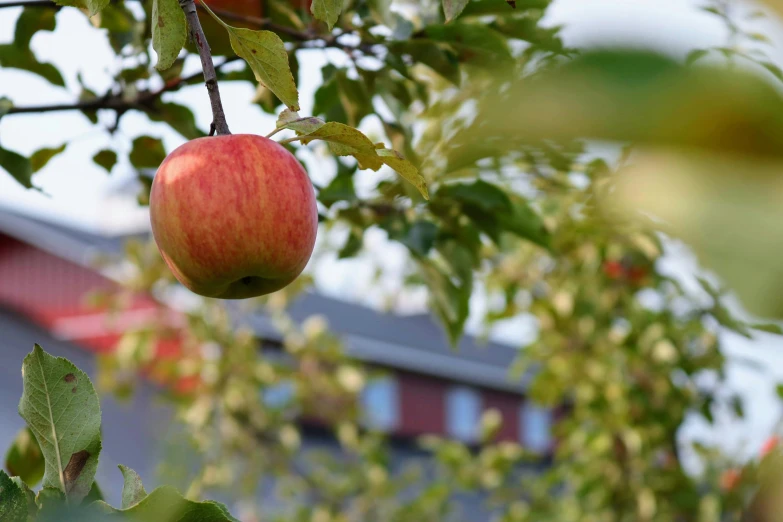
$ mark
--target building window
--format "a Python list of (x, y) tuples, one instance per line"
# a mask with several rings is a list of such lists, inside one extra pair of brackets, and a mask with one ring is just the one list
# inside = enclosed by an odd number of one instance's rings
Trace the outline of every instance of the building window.
[(449, 435), (457, 439), (467, 442), (474, 441), (477, 437), (481, 412), (481, 397), (478, 391), (464, 386), (458, 386), (450, 389), (447, 394), (446, 399), (446, 428)]
[(525, 401), (521, 407), (520, 420), (520, 436), (523, 446), (535, 452), (547, 452), (551, 446), (551, 434), (552, 414), (551, 410), (538, 406), (530, 401)]
[(283, 381), (267, 387), (263, 391), (263, 402), (267, 407), (277, 409), (282, 408), (290, 404), (294, 397), (294, 393), (295, 391), (293, 383), (289, 381)]
[(389, 431), (397, 427), (399, 420), (399, 393), (397, 380), (390, 376), (370, 379), (361, 394), (362, 410), (362, 417), (365, 425), (372, 429), (384, 431)]

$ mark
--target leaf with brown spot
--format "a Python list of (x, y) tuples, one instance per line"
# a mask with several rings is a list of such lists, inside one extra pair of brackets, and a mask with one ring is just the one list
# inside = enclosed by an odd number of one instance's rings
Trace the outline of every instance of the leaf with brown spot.
[(64, 470), (63, 473), (65, 483), (66, 493), (70, 493), (75, 486), (90, 456), (89, 452), (83, 450), (76, 453), (72, 454), (67, 466)]
[(64, 493), (71, 504), (78, 504), (87, 495), (93, 482), (101, 449), (101, 415), (98, 397), (87, 375), (66, 359), (53, 357), (45, 352), (38, 344), (25, 358), (22, 366), (23, 379), (23, 393), (19, 405), (19, 413), (24, 418), (39, 444), (45, 460), (43, 483), (44, 488), (54, 488)]
[(153, 48), (159, 57), (155, 69), (164, 70), (172, 66), (185, 44), (187, 36), (187, 22), (184, 14), (177, 0), (154, 0), (152, 8), (152, 20), (156, 20), (152, 27)]

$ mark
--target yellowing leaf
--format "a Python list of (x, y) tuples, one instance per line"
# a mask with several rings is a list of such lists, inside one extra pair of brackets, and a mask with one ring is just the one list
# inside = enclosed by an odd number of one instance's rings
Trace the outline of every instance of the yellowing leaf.
[(403, 158), (401, 154), (396, 151), (388, 149), (382, 149), (377, 151), (383, 162), (397, 172), (417, 189), (425, 199), (429, 199), (428, 191), (425, 179), (419, 172), (417, 168), (409, 161)]
[(271, 91), (293, 111), (299, 111), (298, 93), (293, 75), (291, 71), (288, 56), (283, 42), (274, 32), (233, 27), (225, 23), (204, 4), (207, 10), (228, 32), (232, 48), (238, 56), (244, 59), (250, 66), (257, 81), (262, 84)]
[(295, 130), (305, 129), (309, 126), (318, 126), (313, 130), (297, 138), (293, 138), (289, 141), (296, 139), (306, 142), (316, 139), (327, 141), (330, 149), (337, 156), (354, 156), (362, 169), (371, 169), (376, 171), (386, 164), (396, 171), (405, 179), (415, 186), (425, 199), (429, 199), (426, 183), (424, 179), (413, 164), (405, 159), (396, 151), (379, 147), (360, 131), (350, 126), (335, 122), (323, 123), (319, 118), (304, 118), (288, 123), (284, 126)]
[(330, 30), (333, 28), (338, 19), (343, 7), (344, 0), (313, 0), (311, 6), (311, 13), (318, 19), (326, 22)]
[(154, 0), (151, 13), (153, 49), (157, 52), (158, 62), (155, 67), (159, 70), (165, 70), (172, 66), (186, 42), (187, 34), (187, 24), (185, 15), (177, 0)]
[(110, 0), (54, 0), (55, 4), (63, 6), (71, 6), (83, 9), (87, 12), (89, 16), (93, 16), (103, 9), (109, 4)]
[(375, 147), (372, 141), (361, 132), (354, 128), (347, 125), (335, 122), (329, 122), (312, 132), (307, 134), (307, 138), (319, 139), (338, 145), (337, 150), (345, 150), (339, 146), (346, 146), (358, 152), (368, 152), (375, 155)]

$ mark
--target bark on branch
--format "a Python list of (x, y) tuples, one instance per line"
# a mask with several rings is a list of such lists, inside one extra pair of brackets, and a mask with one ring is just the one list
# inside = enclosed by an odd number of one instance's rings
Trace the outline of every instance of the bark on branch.
[[(153, 110), (155, 102), (166, 92), (173, 92), (201, 77), (204, 73), (198, 73), (176, 79), (167, 83), (159, 89), (140, 92), (134, 99), (128, 99), (121, 96), (106, 96), (94, 99), (70, 103), (33, 106), (11, 107), (5, 115), (15, 114), (38, 113), (77, 110), (100, 110), (105, 109), (117, 111), (137, 110), (144, 111)], [(231, 57), (217, 65), (218, 70), (224, 65), (239, 60), (239, 57)]]
[(186, 16), (190, 37), (198, 49), (203, 71), (204, 78), (210, 100), (213, 117), (212, 126), (218, 135), (226, 135), (231, 134), (229, 130), (222, 104), (215, 70), (209, 46), (200, 23), (194, 0), (179, 0), (179, 4)]

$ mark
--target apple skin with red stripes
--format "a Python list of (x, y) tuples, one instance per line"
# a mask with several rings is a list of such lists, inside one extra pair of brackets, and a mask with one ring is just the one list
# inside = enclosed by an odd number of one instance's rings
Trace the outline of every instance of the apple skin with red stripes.
[(178, 280), (196, 294), (211, 298), (242, 299), (265, 295), (285, 287), (299, 276), (310, 259), (316, 238), (318, 216), (313, 186), (304, 168), (291, 153), (275, 141), (256, 135), (236, 134), (194, 139), (173, 150), (161, 164), (153, 181), (150, 197), (150, 216), (153, 235), (163, 259)]

